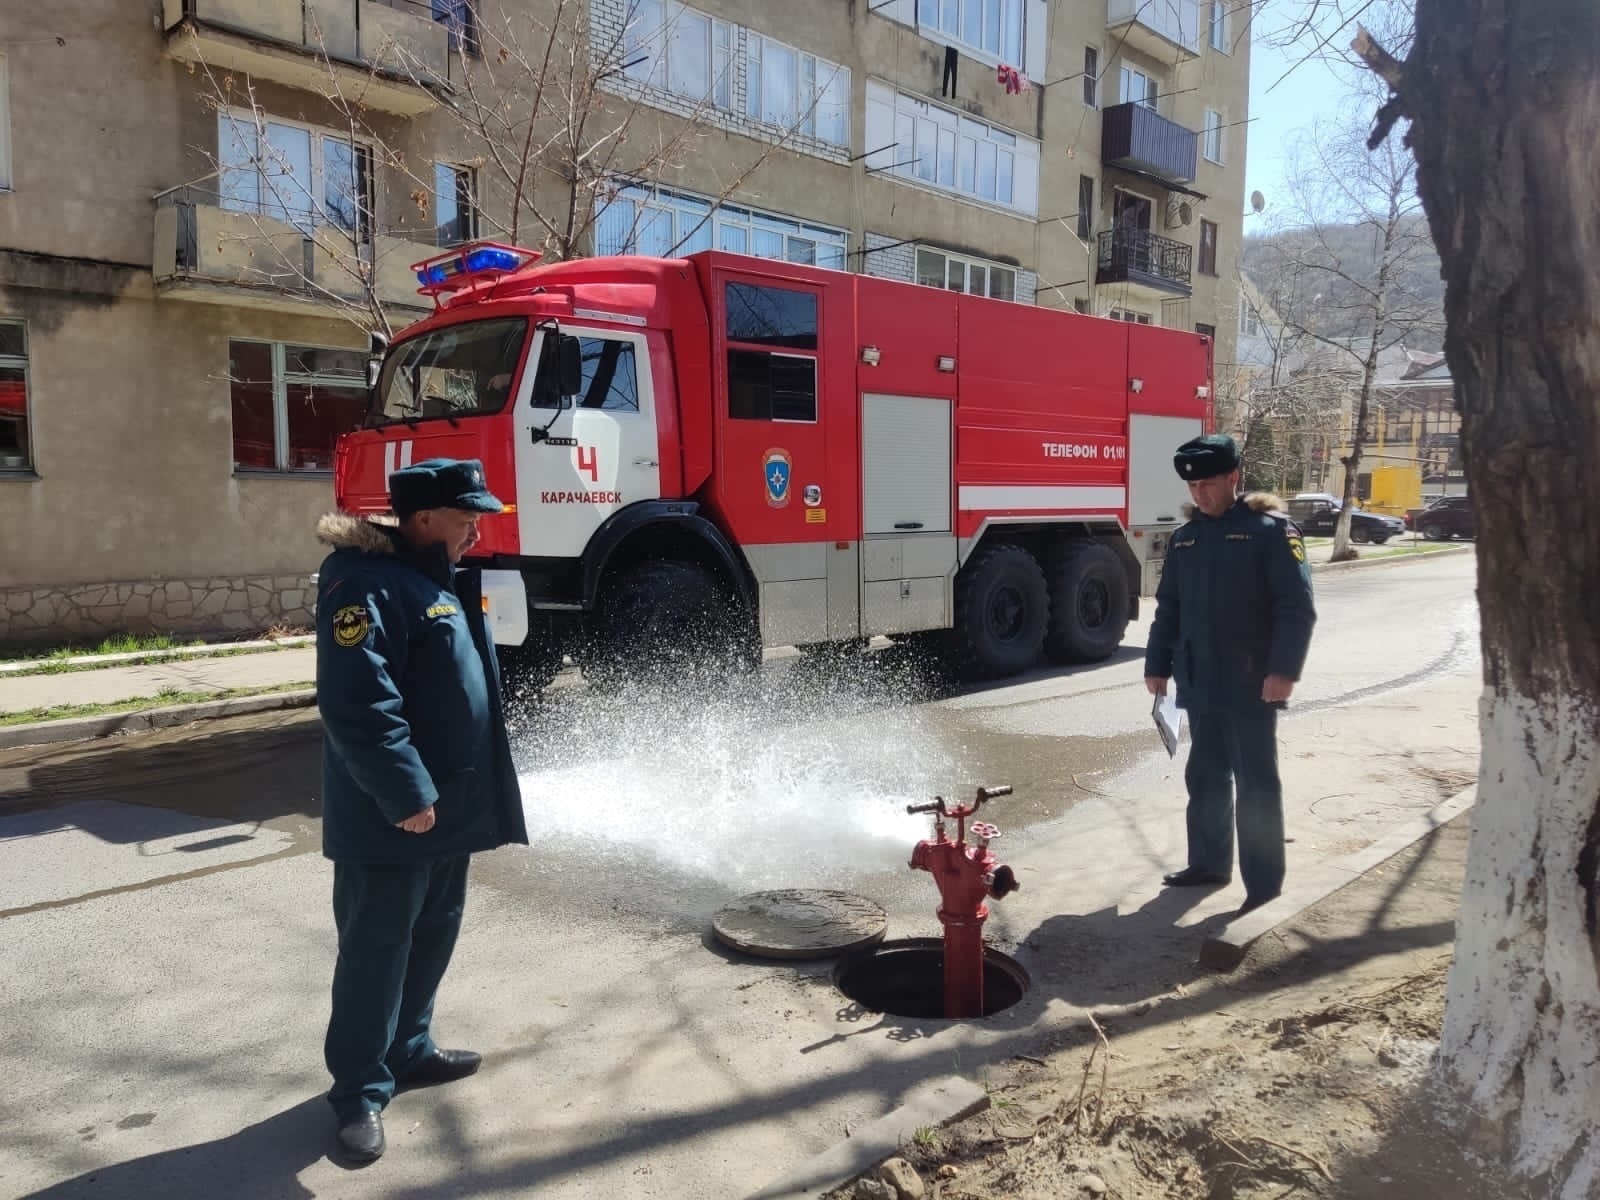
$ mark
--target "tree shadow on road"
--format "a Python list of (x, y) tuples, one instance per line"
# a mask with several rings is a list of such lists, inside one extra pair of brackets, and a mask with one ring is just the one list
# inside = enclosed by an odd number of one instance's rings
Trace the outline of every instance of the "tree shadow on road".
[(179, 1147), (89, 1171), (29, 1195), (23, 1200), (167, 1200), (181, 1196), (226, 1196), (233, 1200), (312, 1200), (317, 1195), (298, 1181), (299, 1173), (328, 1155), (333, 1146), (333, 1119), (325, 1100), (318, 1095), (226, 1137), (194, 1145)]

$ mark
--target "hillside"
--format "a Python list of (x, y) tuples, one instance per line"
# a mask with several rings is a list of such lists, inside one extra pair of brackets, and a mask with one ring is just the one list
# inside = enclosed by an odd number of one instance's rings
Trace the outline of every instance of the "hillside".
[[(1289, 325), (1302, 327), (1321, 336), (1344, 339), (1367, 334), (1372, 317), (1372, 306), (1358, 285), (1376, 280), (1380, 246), (1370, 225), (1327, 225), (1315, 230), (1295, 229), (1245, 238), (1240, 266)], [(1383, 342), (1399, 340), (1412, 349), (1435, 350), (1442, 349), (1444, 288), (1438, 258), (1424, 219), (1419, 215), (1405, 219), (1394, 264), (1395, 278), (1390, 298), (1394, 322)]]

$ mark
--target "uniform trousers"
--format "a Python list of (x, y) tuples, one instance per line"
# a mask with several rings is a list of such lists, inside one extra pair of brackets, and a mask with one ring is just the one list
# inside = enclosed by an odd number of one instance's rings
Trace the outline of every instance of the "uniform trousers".
[(382, 1111), (394, 1094), (397, 1079), (435, 1050), (429, 1031), (436, 992), (451, 958), (462, 920), (470, 856), (461, 855), (400, 864), (334, 863), (333, 907), (338, 935), (338, 955), (332, 990), (332, 1012), (325, 1041), (325, 1062), (334, 1082), (327, 1097), (342, 1123), (366, 1111)]
[(1204, 871), (1231, 877), (1236, 825), (1239, 867), (1248, 900), (1265, 901), (1280, 894), (1285, 871), (1282, 793), (1277, 760), (1276, 727), (1277, 709), (1265, 702), (1235, 707), (1202, 709), (1185, 713), (1191, 729), (1191, 746), (1185, 773), (1188, 796), (1187, 814), (1188, 866)]

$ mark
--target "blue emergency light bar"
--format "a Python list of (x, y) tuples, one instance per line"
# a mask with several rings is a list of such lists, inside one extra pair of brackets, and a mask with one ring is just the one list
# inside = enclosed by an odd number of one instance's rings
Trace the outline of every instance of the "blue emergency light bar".
[(470, 244), (412, 265), (420, 286), (419, 293), (437, 298), (473, 285), (488, 277), (508, 274), (537, 262), (541, 256), (539, 252), (488, 242)]

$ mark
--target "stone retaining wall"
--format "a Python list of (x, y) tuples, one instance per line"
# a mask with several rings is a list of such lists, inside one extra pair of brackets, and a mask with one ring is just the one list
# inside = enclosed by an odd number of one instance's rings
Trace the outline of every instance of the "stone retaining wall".
[(144, 582), (118, 582), (49, 587), (0, 589), (0, 645), (26, 646), (95, 639), (118, 633), (169, 633), (202, 636), (232, 635), (263, 631), (275, 626), (311, 627), (315, 592), (307, 574)]

